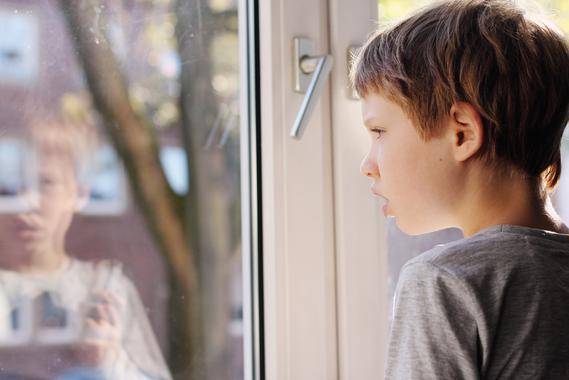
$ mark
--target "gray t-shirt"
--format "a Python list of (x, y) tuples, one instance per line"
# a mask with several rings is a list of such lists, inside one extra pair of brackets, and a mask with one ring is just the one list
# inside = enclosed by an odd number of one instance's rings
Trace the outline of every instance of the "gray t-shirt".
[(401, 272), (395, 295), (385, 378), (406, 380), (425, 379), (449, 380), (470, 379), (533, 379), (569, 379), (569, 234), (561, 234), (527, 227), (508, 225), (497, 225), (482, 230), (468, 238), (438, 246), (407, 262)]

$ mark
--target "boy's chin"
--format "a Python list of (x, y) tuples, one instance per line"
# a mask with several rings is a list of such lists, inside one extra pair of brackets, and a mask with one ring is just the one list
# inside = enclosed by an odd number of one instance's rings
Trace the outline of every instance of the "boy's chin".
[(393, 216), (392, 217), (400, 231), (407, 235), (411, 236), (415, 236), (422, 235), (438, 231), (447, 228), (433, 224), (422, 223), (413, 222), (409, 222), (401, 221), (401, 218)]

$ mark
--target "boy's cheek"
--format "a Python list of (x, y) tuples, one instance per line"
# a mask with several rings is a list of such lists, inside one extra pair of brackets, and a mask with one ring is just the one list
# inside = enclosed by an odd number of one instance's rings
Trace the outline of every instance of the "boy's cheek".
[(441, 179), (441, 173), (425, 164), (424, 159), (416, 158), (387, 162), (383, 166), (383, 170), (380, 169), (381, 175), (381, 188), (385, 193), (384, 195), (398, 207), (409, 208), (418, 211), (417, 209), (428, 200), (433, 201), (438, 198), (441, 192), (441, 187), (446, 186)]

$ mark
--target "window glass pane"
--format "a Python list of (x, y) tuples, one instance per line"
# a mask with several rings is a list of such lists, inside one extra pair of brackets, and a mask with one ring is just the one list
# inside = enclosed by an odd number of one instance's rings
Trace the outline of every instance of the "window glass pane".
[(0, 379), (243, 379), (243, 357), (240, 140), (239, 55), (237, 0), (22, 0), (0, 0), (0, 168)]
[[(463, 238), (462, 232), (458, 229), (448, 229), (418, 236), (409, 236), (400, 231), (393, 219), (388, 218), (388, 251), (390, 300), (392, 301), (400, 270), (404, 263), (410, 259), (428, 250), (436, 245)], [(381, 23), (390, 23), (403, 18), (421, 7), (431, 4), (434, 0), (378, 0), (378, 18)], [(569, 137), (564, 137), (562, 144), (562, 150), (563, 168), (562, 175), (558, 186), (552, 197), (554, 206), (564, 220), (569, 222), (569, 174), (567, 169), (569, 165)], [(565, 0), (536, 0), (532, 2), (528, 1), (529, 5), (541, 8), (567, 34), (569, 34), (569, 3)]]

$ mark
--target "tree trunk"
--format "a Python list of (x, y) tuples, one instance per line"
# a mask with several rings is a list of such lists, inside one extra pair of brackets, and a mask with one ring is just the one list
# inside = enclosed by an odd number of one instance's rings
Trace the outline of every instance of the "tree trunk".
[(160, 164), (158, 146), (153, 128), (135, 113), (129, 100), (128, 87), (106, 37), (100, 13), (101, 5), (98, 0), (59, 0), (63, 11), (96, 108), (102, 116), (108, 134), (124, 164), (132, 190), (138, 205), (142, 210), (147, 224), (169, 267), (171, 282), (171, 297), (169, 318), (170, 338), (170, 367), (176, 378), (203, 379), (203, 329), (201, 315), (200, 280), (192, 243), (187, 241), (185, 216), (178, 206), (184, 203), (171, 189)]
[(175, 4), (175, 13), (177, 17), (176, 34), (181, 63), (181, 85), (180, 108), (182, 119), (182, 133), (186, 151), (191, 153), (188, 157), (191, 176), (191, 193), (188, 199), (188, 210), (198, 213), (189, 215), (189, 220), (199, 224), (199, 234), (197, 225), (191, 226), (192, 241), (199, 242), (195, 249), (198, 253), (200, 272), (202, 276), (201, 289), (204, 302), (204, 345), (206, 378), (218, 380), (234, 378), (235, 374), (229, 373), (228, 356), (232, 355), (229, 339), (229, 325), (231, 314), (229, 292), (231, 260), (235, 242), (231, 241), (232, 203), (241, 199), (230, 199), (231, 194), (228, 190), (231, 186), (226, 152), (216, 146), (205, 148), (205, 143), (220, 112), (220, 105), (212, 86), (212, 69), (214, 61), (211, 50), (213, 37), (221, 31), (235, 33), (230, 26), (237, 19), (235, 11), (212, 14), (207, 1), (195, 0), (177, 0)]

